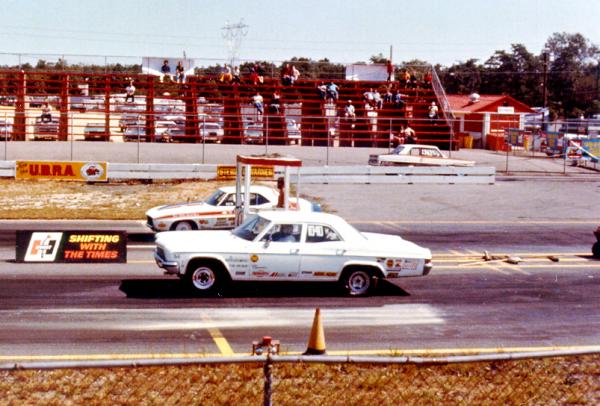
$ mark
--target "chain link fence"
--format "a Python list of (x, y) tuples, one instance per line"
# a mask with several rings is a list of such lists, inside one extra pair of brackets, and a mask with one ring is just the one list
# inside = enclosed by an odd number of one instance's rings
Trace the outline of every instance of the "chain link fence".
[(287, 405), (348, 405), (352, 404), (407, 405), (418, 404), (473, 405), (596, 405), (600, 403), (600, 354), (593, 354), (540, 356), (507, 354), (476, 357), (422, 358), (326, 357), (240, 357), (236, 359), (174, 360), (156, 360), (129, 362), (129, 367), (115, 363), (63, 364), (4, 365), (0, 375), (0, 405), (189, 405), (253, 405), (264, 404)]

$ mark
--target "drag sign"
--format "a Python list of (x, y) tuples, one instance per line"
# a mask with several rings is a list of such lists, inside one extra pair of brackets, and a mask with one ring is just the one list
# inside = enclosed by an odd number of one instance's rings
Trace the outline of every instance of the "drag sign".
[(15, 175), (16, 179), (44, 179), (65, 180), (95, 182), (105, 182), (108, 180), (107, 175), (107, 162), (62, 162), (40, 161), (16, 161), (16, 170)]
[(86, 263), (124, 263), (127, 259), (126, 250), (127, 232), (101, 231), (17, 231), (16, 258), (17, 262)]

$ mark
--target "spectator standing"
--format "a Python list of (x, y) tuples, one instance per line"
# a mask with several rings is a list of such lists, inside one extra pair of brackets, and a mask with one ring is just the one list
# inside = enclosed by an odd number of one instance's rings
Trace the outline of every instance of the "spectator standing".
[(386, 66), (387, 74), (387, 81), (390, 82), (394, 80), (394, 67), (391, 60), (389, 59), (388, 58)]
[(259, 120), (260, 121), (262, 121), (262, 116), (264, 113), (264, 100), (262, 96), (258, 91), (253, 97), (252, 100), (254, 108), (255, 107)]
[(327, 95), (329, 99), (333, 102), (337, 102), (339, 95), (339, 88), (332, 80), (327, 87)]
[(184, 83), (185, 79), (185, 70), (183, 66), (181, 61), (179, 61), (176, 67), (175, 74), (176, 82), (180, 83)]
[(126, 92), (125, 103), (127, 103), (129, 101), (133, 103), (134, 101), (134, 97), (136, 89), (133, 83), (133, 80), (131, 80), (125, 90)]
[(430, 106), (429, 107), (428, 116), (430, 120), (430, 123), (436, 124), (437, 123), (438, 115), (438, 107), (435, 102), (436, 101), (432, 101)]
[(171, 68), (170, 68), (168, 60), (164, 59), (163, 64), (161, 67), (161, 72), (162, 74), (161, 81), (163, 81), (166, 79), (170, 80), (171, 78)]
[(428, 88), (430, 88), (432, 85), (432, 72), (429, 70), (428, 70), (424, 77), (424, 86)]
[(325, 82), (320, 82), (320, 83), (317, 87), (317, 91), (320, 99), (324, 101), (325, 100), (327, 99), (327, 86), (323, 83)]

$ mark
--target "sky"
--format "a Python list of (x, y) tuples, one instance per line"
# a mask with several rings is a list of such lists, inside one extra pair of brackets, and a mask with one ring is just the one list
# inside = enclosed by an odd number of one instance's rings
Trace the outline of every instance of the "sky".
[[(522, 43), (532, 53), (539, 54), (548, 38), (555, 32), (580, 33), (592, 43), (600, 46), (600, 0), (355, 0), (262, 0), (258, 1), (238, 0), (215, 1), (195, 0), (0, 0), (4, 22), (0, 27), (0, 64), (36, 63), (38, 59), (53, 61), (64, 55), (68, 62), (105, 62), (140, 63), (142, 56), (194, 58), (199, 65), (223, 63), (230, 59), (231, 52), (223, 36), (224, 26), (241, 22), (247, 26), (238, 51), (238, 60), (265, 60), (278, 62), (294, 57), (325, 58), (338, 63), (349, 63), (367, 60), (380, 53), (388, 57), (391, 48), (394, 63), (416, 59), (446, 66), (473, 58), (483, 62), (497, 50), (511, 51), (511, 44)], [(74, 55), (101, 55), (99, 58)]]

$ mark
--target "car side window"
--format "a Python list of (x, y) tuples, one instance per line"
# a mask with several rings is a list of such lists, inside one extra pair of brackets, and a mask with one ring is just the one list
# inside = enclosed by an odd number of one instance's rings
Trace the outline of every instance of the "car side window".
[(235, 206), (235, 195), (234, 193), (230, 193), (225, 199), (223, 199), (220, 205), (223, 206)]
[(269, 200), (265, 198), (262, 194), (257, 193), (255, 194), (251, 194), (252, 204), (257, 205), (263, 205), (261, 204), (269, 203)]
[(262, 240), (263, 241), (269, 240), (275, 242), (300, 242), (302, 228), (301, 224), (275, 224), (267, 234)]
[(419, 156), (421, 153), (421, 149), (419, 148), (412, 148), (410, 151), (410, 155), (417, 156)]
[(306, 242), (309, 243), (332, 242), (333, 241), (341, 241), (339, 234), (333, 229), (329, 226), (317, 224), (309, 224), (307, 230)]

